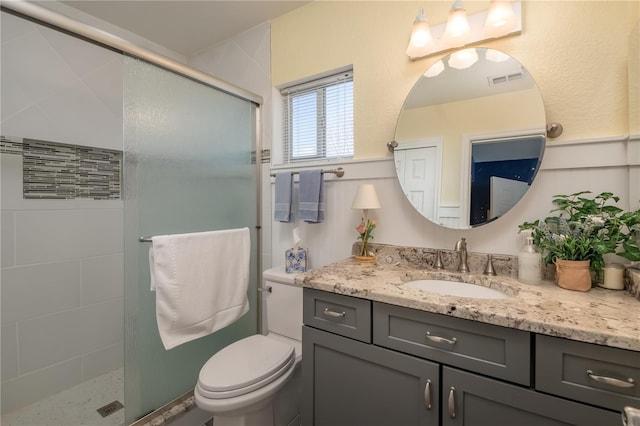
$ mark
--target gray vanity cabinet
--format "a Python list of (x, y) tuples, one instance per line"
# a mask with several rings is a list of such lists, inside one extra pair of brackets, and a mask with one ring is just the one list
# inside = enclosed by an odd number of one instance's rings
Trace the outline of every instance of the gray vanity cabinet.
[[(533, 335), (528, 332), (381, 303), (353, 297), (305, 288), (304, 295), (302, 421), (303, 426), (411, 426), (415, 425), (472, 426), (620, 425), (620, 412), (611, 411), (611, 406), (584, 398), (572, 398), (571, 390), (549, 388), (540, 390), (533, 379), (536, 366)], [(552, 373), (556, 371), (553, 366), (544, 364), (555, 362), (548, 351), (539, 353), (542, 362), (537, 364), (537, 370), (549, 368)], [(624, 374), (636, 374), (626, 368)], [(619, 397), (634, 398), (628, 393)]]
[(621, 424), (620, 414), (536, 392), (532, 390), (448, 367), (443, 367), (442, 380), (442, 426), (564, 426), (569, 425), (592, 426), (616, 426)]
[(438, 364), (305, 326), (303, 330), (303, 387), (302, 424), (320, 426), (381, 426), (404, 425), (437, 426), (439, 421), (439, 368)]

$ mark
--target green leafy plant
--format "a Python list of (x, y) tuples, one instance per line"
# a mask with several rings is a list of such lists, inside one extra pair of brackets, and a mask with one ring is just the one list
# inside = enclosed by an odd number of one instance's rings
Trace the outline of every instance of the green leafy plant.
[(586, 196), (591, 191), (583, 191), (568, 195), (554, 195), (553, 202), (557, 207), (549, 213), (559, 212), (557, 216), (552, 216), (532, 222), (525, 222), (518, 227), (520, 231), (530, 230), (536, 246), (544, 254), (546, 263), (552, 263), (554, 259), (571, 260), (589, 260), (591, 267), (599, 278), (604, 267), (603, 254), (614, 253), (632, 261), (640, 261), (640, 250), (636, 236), (640, 231), (640, 210), (627, 212), (612, 204), (618, 202), (620, 198), (608, 191), (590, 198)]

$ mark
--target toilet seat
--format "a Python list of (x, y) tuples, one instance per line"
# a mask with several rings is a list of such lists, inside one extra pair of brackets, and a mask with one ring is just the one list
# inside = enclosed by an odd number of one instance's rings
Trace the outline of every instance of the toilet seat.
[(231, 398), (245, 394), (261, 388), (279, 378), (293, 367), (295, 360), (295, 352), (293, 346), (284, 342), (261, 335), (253, 335), (229, 345), (210, 358), (200, 371), (198, 383), (198, 390), (204, 398), (220, 399)]

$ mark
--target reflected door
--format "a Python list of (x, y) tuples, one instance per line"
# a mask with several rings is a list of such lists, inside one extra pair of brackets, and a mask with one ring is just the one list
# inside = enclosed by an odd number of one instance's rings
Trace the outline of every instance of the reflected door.
[(398, 176), (401, 176), (402, 186), (405, 195), (414, 207), (423, 214), (433, 218), (437, 222), (438, 212), (438, 194), (437, 189), (439, 185), (438, 156), (438, 149), (435, 145), (417, 148), (396, 150), (394, 155), (396, 163), (396, 169)]

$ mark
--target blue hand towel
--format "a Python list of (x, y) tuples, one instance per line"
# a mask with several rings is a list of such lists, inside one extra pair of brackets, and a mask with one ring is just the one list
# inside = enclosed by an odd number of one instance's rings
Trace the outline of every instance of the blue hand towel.
[(299, 196), (299, 201), (300, 219), (310, 223), (321, 223), (324, 219), (324, 202), (323, 179), (322, 170), (318, 169), (314, 170), (306, 170), (300, 171)]
[(293, 219), (292, 204), (293, 180), (292, 172), (280, 172), (276, 174), (275, 185), (274, 220), (282, 222), (291, 222)]

